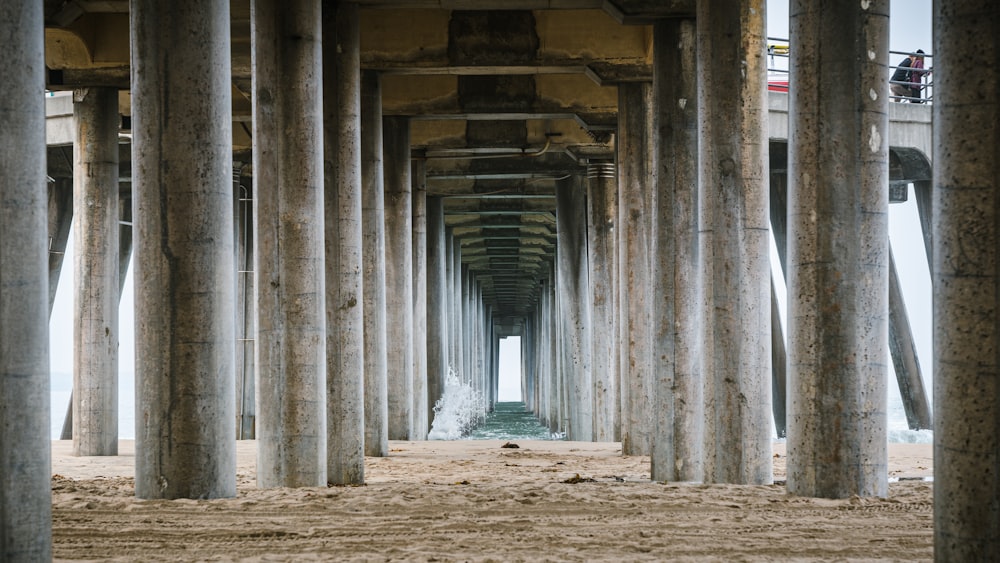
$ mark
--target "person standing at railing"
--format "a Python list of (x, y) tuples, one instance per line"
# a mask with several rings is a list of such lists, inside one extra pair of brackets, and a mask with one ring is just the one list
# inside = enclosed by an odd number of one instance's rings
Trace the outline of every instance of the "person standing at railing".
[(923, 88), (922, 79), (923, 75), (929, 72), (923, 69), (924, 57), (924, 50), (918, 49), (915, 53), (900, 62), (890, 81), (890, 89), (893, 95), (898, 97), (893, 101), (909, 101), (913, 103), (923, 103), (921, 92)]
[(913, 93), (912, 97), (909, 101), (912, 103), (924, 103), (922, 96), (922, 91), (924, 87), (923, 80), (923, 76), (931, 72), (924, 69), (924, 51), (919, 49), (916, 51), (917, 55), (912, 62), (910, 74), (910, 88)]

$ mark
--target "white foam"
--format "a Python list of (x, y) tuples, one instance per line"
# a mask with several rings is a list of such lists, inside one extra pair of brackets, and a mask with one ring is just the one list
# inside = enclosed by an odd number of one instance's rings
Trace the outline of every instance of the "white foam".
[(463, 438), (477, 424), (483, 420), (486, 410), (484, 397), (469, 384), (461, 381), (457, 372), (450, 367), (445, 379), (445, 387), (443, 395), (436, 403), (433, 409), (435, 414), (431, 430), (428, 435), (428, 440), (454, 440)]

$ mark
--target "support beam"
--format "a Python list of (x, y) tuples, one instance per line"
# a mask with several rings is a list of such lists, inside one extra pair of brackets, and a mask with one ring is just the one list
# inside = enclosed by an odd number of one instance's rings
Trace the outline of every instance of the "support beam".
[(702, 370), (705, 381), (706, 422), (704, 479), (708, 482), (742, 484), (769, 484), (772, 480), (771, 435), (771, 369), (769, 291), (768, 193), (765, 173), (768, 157), (764, 0), (701, 0), (697, 3), (700, 149), (699, 225), (704, 281), (704, 345)]
[(886, 391), (888, 372), (888, 89), (885, 78), (888, 53), (889, 1), (881, 0), (859, 3), (843, 0), (821, 4), (797, 0), (791, 10), (791, 81), (797, 86), (790, 91), (789, 161), (788, 206), (788, 320), (788, 491), (796, 495), (838, 498), (887, 495)]
[(410, 155), (409, 118), (387, 117), (383, 119), (384, 167), (385, 177), (384, 192), (386, 340), (392, 343), (392, 353), (387, 355), (388, 440), (413, 440), (413, 405), (414, 347), (413, 270), (413, 215)]
[(662, 20), (654, 25), (653, 129), (654, 137), (652, 166), (655, 180), (651, 190), (655, 202), (652, 208), (651, 272), (652, 282), (652, 372), (654, 379), (654, 424), (651, 451), (651, 479), (658, 481), (701, 481), (703, 477), (704, 402), (701, 365), (702, 345), (701, 321), (703, 304), (698, 246), (698, 127), (696, 53), (696, 27), (694, 19), (677, 19)]
[[(1000, 81), (995, 63), (1000, 54), (1000, 3), (968, 0), (934, 2), (935, 79), (932, 206), (933, 212), (933, 256), (932, 277), (934, 320), (934, 473), (934, 544), (936, 561), (965, 561), (988, 560), (1000, 553), (1000, 511), (996, 508), (1000, 493), (1000, 389), (1000, 367), (997, 352), (1000, 347), (1000, 240), (1000, 134)], [(976, 87), (969, 87), (968, 78), (975, 75)]]
[(358, 6), (350, 2), (325, 2), (322, 9), (323, 44), (324, 178), (327, 356), (326, 374), (327, 410), (327, 480), (332, 485), (355, 485), (364, 483), (364, 396), (363, 311), (362, 174), (360, 146), (361, 117)]
[(92, 88), (74, 92), (74, 109), (77, 137), (74, 147), (74, 270), (74, 331), (73, 432), (73, 454), (80, 456), (113, 456), (118, 454), (118, 368), (119, 238), (118, 91), (105, 88)]
[(0, 60), (0, 100), (0, 175), (0, 301), (0, 444), (0, 550), (0, 560), (13, 562), (50, 561), (52, 557), (51, 472), (49, 429), (50, 396), (49, 391), (48, 286), (45, 131), (44, 86), (44, 25), (41, 1), (0, 3), (0, 37), (4, 37), (4, 55)]
[[(776, 436), (784, 439), (787, 435), (787, 363), (786, 342), (780, 316), (779, 305), (776, 294), (774, 278), (772, 274), (770, 283), (771, 303), (772, 384), (772, 406)], [(770, 175), (769, 192), (770, 223), (777, 250), (782, 278), (787, 288), (787, 187), (788, 177), (786, 171), (772, 171)]]
[(326, 449), (326, 400), (325, 387), (326, 353), (325, 285), (322, 181), (323, 171), (322, 102), (314, 93), (321, 88), (321, 13), (317, 3), (299, 2), (283, 7), (275, 0), (254, 0), (251, 13), (254, 38), (254, 159), (254, 180), (257, 318), (256, 352), (258, 413), (258, 448), (257, 481), (259, 487), (315, 487), (327, 484)]
[(913, 430), (932, 429), (932, 414), (925, 389), (911, 329), (893, 254), (890, 246), (888, 250), (888, 266), (889, 292), (888, 296), (889, 336), (888, 344), (901, 397), (909, 428)]
[(364, 309), (365, 439), (364, 443), (365, 455), (381, 457), (388, 455), (387, 363), (386, 318), (385, 216), (383, 162), (383, 134), (379, 75), (373, 71), (363, 71), (361, 75), (361, 162), (362, 184), (362, 232), (364, 296)]
[(650, 275), (651, 228), (650, 193), (652, 185), (652, 88), (650, 83), (628, 83), (619, 85), (619, 121), (618, 154), (619, 194), (619, 276), (620, 310), (619, 339), (621, 347), (621, 441), (624, 455), (649, 455), (653, 431), (652, 402), (653, 396), (651, 314), (652, 285)]
[(50, 318), (53, 309), (71, 228), (73, 213), (73, 179), (60, 178), (48, 183), (48, 256), (49, 272), (48, 279), (49, 287), (48, 298)]
[(234, 252), (231, 183), (232, 146), (229, 1), (221, 0), (181, 4), (168, 0), (132, 2), (130, 12), (132, 74), (133, 178), (135, 219), (136, 397), (136, 497), (145, 499), (206, 498), (234, 497), (236, 493), (235, 409)]
[(787, 385), (787, 357), (784, 334), (780, 317), (779, 304), (776, 294), (774, 280), (772, 275), (771, 284), (771, 321), (772, 369), (772, 406), (776, 438), (787, 438), (787, 415), (786, 411)]

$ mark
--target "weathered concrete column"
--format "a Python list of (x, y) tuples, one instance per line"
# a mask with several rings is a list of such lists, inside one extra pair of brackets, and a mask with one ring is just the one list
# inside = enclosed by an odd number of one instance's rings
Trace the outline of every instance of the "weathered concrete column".
[(560, 283), (558, 272), (558, 266), (554, 264), (552, 298), (555, 305), (554, 328), (555, 339), (553, 345), (553, 351), (555, 367), (556, 391), (555, 397), (556, 417), (559, 432), (569, 434), (569, 406), (571, 391), (568, 379), (567, 358), (563, 352), (567, 336), (565, 327), (562, 321), (568, 306), (565, 300), (559, 291)]
[(87, 456), (112, 456), (118, 453), (118, 392), (119, 210), (118, 91), (110, 88), (93, 88), (74, 91), (74, 113), (77, 135), (74, 145), (74, 264), (75, 272), (74, 303), (74, 375), (72, 401), (73, 405), (73, 454)]
[(384, 194), (386, 329), (386, 340), (392, 343), (392, 353), (387, 355), (388, 437), (392, 440), (409, 440), (412, 436), (414, 348), (413, 273), (413, 220), (410, 157), (410, 138), (409, 117), (385, 117), (383, 123), (384, 169), (385, 173)]
[[(73, 213), (73, 179), (61, 179), (49, 184), (49, 312), (51, 318), (63, 257), (66, 251)], [(117, 247), (118, 265), (118, 284), (117, 292), (119, 305), (125, 288), (126, 278), (131, 256), (133, 243), (132, 228), (132, 186), (131, 177), (121, 183), (116, 173), (118, 220), (114, 228), (118, 231), (119, 242)], [(60, 440), (73, 440), (73, 412), (74, 394), (71, 392), (60, 436)], [(116, 306), (116, 315), (120, 309)]]
[(487, 358), (488, 382), (488, 403), (492, 412), (498, 400), (499, 366), (499, 337), (493, 319), (493, 305), (487, 305), (485, 313)]
[(790, 77), (795, 86), (789, 93), (788, 276), (788, 489), (791, 494), (837, 498), (887, 495), (886, 391), (888, 363), (888, 87), (885, 80), (888, 55), (888, 1), (878, 0), (861, 4), (846, 0), (821, 5), (801, 0), (793, 2), (790, 12), (791, 50)]
[(534, 335), (533, 341), (535, 362), (535, 390), (536, 398), (535, 414), (544, 427), (549, 427), (548, 390), (548, 358), (545, 354), (545, 350), (548, 344), (547, 322), (546, 311), (548, 304), (546, 300), (545, 280), (539, 280), (538, 287), (538, 307), (535, 312)]
[(364, 483), (364, 393), (362, 235), (360, 52), (358, 4), (350, 2), (330, 2), (323, 5), (323, 62), (325, 229), (327, 360), (326, 388), (327, 396), (327, 483), (338, 485)]
[(322, 99), (314, 94), (321, 89), (321, 15), (318, 3), (298, 2), (281, 5), (275, 0), (256, 0), (252, 3), (254, 106), (254, 174), (253, 178), (257, 283), (257, 330), (256, 339), (258, 451), (257, 481), (260, 487), (313, 487), (326, 485), (326, 324), (323, 214), (323, 170)]
[(615, 429), (618, 423), (618, 394), (617, 368), (619, 349), (615, 321), (615, 305), (613, 296), (617, 288), (616, 269), (617, 254), (616, 235), (618, 196), (614, 163), (595, 163), (588, 166), (587, 202), (588, 272), (590, 292), (591, 333), (592, 345), (591, 369), (593, 392), (593, 420), (594, 440), (600, 442), (615, 441)]
[(376, 71), (361, 71), (361, 142), (362, 208), (364, 303), (365, 444), (365, 454), (369, 456), (387, 456), (388, 450), (387, 369), (385, 223), (383, 160), (383, 137), (380, 78)]
[[(470, 362), (472, 353), (471, 336), (473, 329), (471, 318), (471, 281), (468, 265), (461, 262), (460, 251), (455, 264), (461, 264), (459, 271), (458, 283), (459, 289), (456, 295), (458, 302), (458, 307), (457, 311), (459, 316), (458, 344), (460, 363), (457, 367), (461, 381), (468, 383), (472, 381), (472, 373)], [(456, 248), (461, 249), (460, 241), (457, 241)]]
[(229, 1), (185, 2), (155, 0), (130, 4), (132, 82), (133, 167), (135, 255), (136, 365), (136, 496), (140, 498), (229, 498), (236, 495), (235, 408), (234, 252), (231, 175), (232, 157)]
[(537, 399), (536, 414), (543, 426), (549, 427), (548, 392), (550, 377), (550, 364), (548, 354), (548, 306), (546, 280), (539, 280), (539, 304), (536, 316), (535, 344), (536, 354)]
[[(445, 303), (447, 320), (447, 351), (448, 363), (446, 367), (445, 376), (448, 369), (455, 364), (458, 354), (455, 337), (456, 323), (454, 312), (455, 307), (454, 264), (454, 247), (457, 243), (450, 228), (446, 228), (445, 243), (445, 295), (446, 299)], [(442, 221), (444, 216), (442, 207)]]
[(49, 561), (52, 557), (49, 361), (48, 304), (47, 208), (45, 143), (43, 2), (0, 3), (0, 37), (4, 37), (4, 56), (0, 58), (0, 100), (0, 180), (0, 285), (3, 305), (0, 309), (0, 412), (0, 506), (0, 560), (14, 562)]
[(651, 478), (657, 481), (702, 481), (704, 411), (703, 382), (700, 367), (702, 335), (701, 328), (702, 304), (700, 266), (698, 250), (698, 136), (695, 38), (696, 26), (694, 19), (671, 18), (654, 24), (653, 121), (654, 132), (653, 163), (654, 173), (651, 271), (653, 291), (652, 305), (653, 329), (654, 424), (651, 454)]
[(412, 427), (411, 439), (422, 440), (426, 438), (429, 428), (427, 391), (428, 377), (428, 334), (429, 316), (427, 295), (428, 291), (428, 245), (426, 163), (423, 159), (411, 161), (411, 174), (413, 203), (412, 220), (413, 329)]
[(590, 304), (591, 300), (587, 254), (587, 216), (585, 187), (579, 174), (556, 182), (556, 195), (557, 243), (558, 277), (561, 302), (564, 306), (560, 320), (564, 336), (562, 351), (565, 371), (569, 388), (569, 414), (568, 440), (594, 441), (594, 397), (591, 373), (592, 342)]
[(544, 353), (547, 337), (545, 331), (545, 319), (546, 303), (545, 280), (540, 280), (538, 288), (538, 305), (532, 322), (532, 344), (535, 351), (533, 355), (535, 366), (535, 375), (536, 379), (535, 386), (536, 391), (534, 412), (543, 426), (548, 427), (547, 398), (547, 359)]
[(468, 375), (464, 369), (465, 361), (464, 334), (464, 288), (462, 272), (463, 271), (461, 241), (456, 237), (452, 236), (452, 259), (451, 264), (452, 290), (448, 296), (452, 305), (452, 317), (450, 325), (454, 349), (454, 354), (449, 358), (452, 366), (458, 373), (460, 380)]
[(564, 429), (562, 414), (562, 380), (560, 372), (559, 337), (559, 313), (556, 289), (556, 274), (554, 264), (547, 264), (548, 276), (544, 287), (547, 313), (546, 324), (547, 341), (545, 344), (548, 361), (547, 402), (547, 416), (549, 423), (549, 427), (552, 432), (558, 432)]
[[(439, 197), (427, 197), (427, 204), (427, 384), (427, 424), (428, 430), (433, 422), (433, 407), (443, 394), (445, 377), (448, 367), (449, 360), (448, 271), (447, 235), (445, 230), (443, 200)], [(427, 438), (425, 433), (420, 439)]]
[(653, 396), (651, 314), (652, 285), (650, 277), (651, 217), (648, 195), (652, 188), (652, 111), (651, 84), (638, 82), (619, 84), (619, 127), (617, 151), (619, 186), (619, 275), (620, 311), (619, 331), (621, 376), (621, 441), (624, 455), (649, 455), (652, 435), (652, 400)]
[(997, 509), (1000, 487), (997, 476), (1000, 465), (1000, 401), (997, 351), (1000, 346), (1000, 192), (1000, 159), (996, 159), (1000, 148), (1000, 82), (995, 62), (1000, 55), (1000, 4), (955, 0), (934, 3), (935, 98), (934, 103), (933, 237), (934, 367), (934, 498), (935, 560), (940, 561), (982, 561), (992, 559), (1000, 552), (1000, 513)]
[(769, 284), (768, 193), (766, 171), (768, 155), (765, 41), (765, 0), (701, 0), (697, 3), (698, 105), (700, 134), (699, 149), (699, 221), (704, 297), (704, 342), (702, 372), (705, 379), (705, 481), (744, 484), (772, 483), (771, 432), (771, 370)]

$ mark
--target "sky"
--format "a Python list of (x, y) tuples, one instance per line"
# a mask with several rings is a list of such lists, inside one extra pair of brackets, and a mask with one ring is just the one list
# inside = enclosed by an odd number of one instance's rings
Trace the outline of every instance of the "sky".
[[(905, 299), (913, 328), (921, 366), (925, 374), (925, 382), (931, 365), (931, 309), (929, 276), (912, 194), (909, 203), (890, 205), (890, 238), (899, 268)], [(72, 283), (73, 260), (71, 247), (67, 253), (50, 324), (50, 368), (53, 373), (53, 424), (60, 424), (69, 396), (73, 357), (72, 312), (73, 308)], [(919, 49), (932, 53), (931, 0), (890, 0), (890, 51), (910, 52)], [(119, 358), (121, 381), (120, 393), (124, 396), (131, 395), (134, 363), (134, 304), (130, 269), (120, 307), (120, 335)], [(520, 400), (520, 343), (518, 338), (508, 338), (501, 342), (500, 389), (499, 400)], [(788, 39), (788, 0), (769, 0), (767, 4), (768, 37)], [(134, 431), (130, 426), (131, 412), (123, 413), (122, 437), (131, 436)], [(904, 55), (890, 55), (890, 64), (897, 64)], [(131, 408), (131, 397), (121, 403), (121, 409)]]

